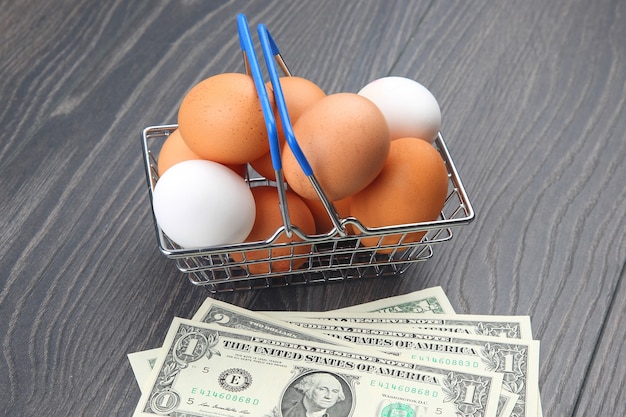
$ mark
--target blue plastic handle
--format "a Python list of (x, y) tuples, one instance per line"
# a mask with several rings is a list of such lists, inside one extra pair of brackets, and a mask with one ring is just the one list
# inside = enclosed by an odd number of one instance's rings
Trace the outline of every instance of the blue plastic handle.
[(280, 155), (280, 148), (275, 117), (272, 108), (255, 51), (249, 29), (246, 16), (240, 13), (237, 18), (240, 46), (246, 57), (247, 61), (257, 92), (258, 97), (261, 104), (262, 110), (264, 117), (270, 146), (270, 150), (273, 168), (277, 171), (282, 170), (282, 165)]
[[(297, 142), (294, 134), (276, 67), (275, 60), (279, 58), (284, 71), (289, 74), (283, 61), (278, 48), (265, 25), (259, 24), (257, 28), (263, 53), (273, 90), (273, 94), (287, 143), (304, 173), (308, 178), (323, 204), (335, 228), (341, 236), (346, 236), (347, 233), (332, 202), (327, 198), (314, 174), (312, 169)], [(262, 107), (269, 137), (272, 162), (277, 178), (281, 212), (287, 236), (291, 237), (291, 225), (288, 212), (284, 185), (282, 181), (282, 166), (275, 118), (253, 45), (245, 15), (241, 14), (238, 17), (238, 28), (241, 48), (245, 55), (249, 70), (252, 75)]]
[(295, 137), (282, 90), (274, 58), (280, 54), (279, 50), (269, 31), (264, 24), (259, 24), (257, 28), (259, 39), (265, 60), (268, 72), (274, 93), (274, 97), (287, 143), (306, 176), (311, 178), (313, 171), (298, 143)]

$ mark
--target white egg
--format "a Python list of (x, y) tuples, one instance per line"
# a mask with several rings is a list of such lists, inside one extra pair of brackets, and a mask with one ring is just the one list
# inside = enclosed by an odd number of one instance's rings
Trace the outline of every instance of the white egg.
[(168, 169), (159, 179), (154, 189), (153, 198), (153, 209), (157, 223), (168, 237), (182, 247), (188, 249), (204, 248), (214, 246), (239, 243), (243, 242), (253, 227), (256, 214), (254, 199), (249, 187), (243, 178), (227, 167), (215, 162), (204, 160), (189, 160), (177, 164)]
[(375, 80), (363, 87), (358, 94), (369, 99), (377, 105), (385, 117), (389, 128), (392, 140), (404, 137), (413, 137), (422, 139), (432, 143), (436, 139), (441, 123), (441, 113), (439, 105), (433, 94), (425, 87), (416, 81), (407, 78), (395, 76), (390, 76)]

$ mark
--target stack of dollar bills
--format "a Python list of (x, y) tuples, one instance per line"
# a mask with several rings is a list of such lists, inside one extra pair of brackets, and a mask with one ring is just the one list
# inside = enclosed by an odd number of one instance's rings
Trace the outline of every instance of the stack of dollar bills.
[(380, 417), (467, 416), (475, 417), (542, 416), (538, 382), (539, 356), (539, 341), (533, 339), (529, 316), (491, 316), (456, 314), (444, 292), (439, 286), (400, 296), (387, 298), (342, 309), (324, 312), (252, 311), (208, 298), (191, 319), (174, 318), (162, 347), (127, 355), (142, 394), (133, 416), (222, 417), (305, 417), (309, 416), (346, 417)]

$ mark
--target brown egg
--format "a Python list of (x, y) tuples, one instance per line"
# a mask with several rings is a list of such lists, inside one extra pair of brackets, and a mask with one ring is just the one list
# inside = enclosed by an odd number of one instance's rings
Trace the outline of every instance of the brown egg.
[[(301, 115), (320, 99), (326, 96), (326, 93), (316, 84), (304, 78), (293, 76), (280, 77), (280, 82), (287, 109), (291, 123), (295, 124)], [(276, 112), (276, 117), (278, 128), (279, 136), (284, 136), (282, 125), (280, 121), (278, 112)], [(268, 83), (268, 89), (271, 89), (271, 84)]]
[[(314, 83), (304, 78), (294, 76), (280, 77), (280, 82), (290, 121), (292, 125), (299, 119), (300, 115), (312, 106), (318, 100), (326, 96), (325, 92), (318, 86)], [(254, 170), (267, 179), (274, 180), (276, 179), (270, 153), (268, 152), (260, 158), (250, 163)], [(279, 145), (281, 149), (285, 142), (284, 130), (276, 107), (274, 110), (277, 126)], [(269, 91), (272, 91), (271, 82), (266, 84)]]
[[(354, 93), (339, 93), (329, 95), (317, 101), (312, 107), (302, 114), (294, 125), (294, 133), (299, 144), (323, 190), (331, 201), (341, 200), (363, 189), (380, 173), (389, 151), (390, 143), (389, 131), (383, 113), (369, 100)], [(289, 147), (285, 145), (283, 149), (282, 158), (285, 179), (296, 193), (307, 199), (317, 199), (317, 194), (299, 165)]]
[(176, 129), (167, 137), (160, 150), (158, 157), (157, 167), (159, 176), (162, 176), (165, 171), (177, 163), (189, 160), (198, 160), (203, 159), (191, 150), (182, 139), (179, 129)]
[[(245, 242), (254, 242), (263, 241), (271, 237), (283, 223), (280, 210), (278, 193), (276, 187), (266, 186), (258, 186), (251, 189), (256, 204), (256, 219), (252, 230)], [(247, 266), (252, 274), (269, 273), (271, 264), (271, 272), (288, 272), (290, 268), (297, 269), (305, 263), (306, 258), (300, 258), (290, 261), (291, 247), (272, 249), (272, 258), (281, 257), (285, 258), (269, 262), (251, 263)], [(315, 234), (315, 222), (310, 211), (301, 198), (291, 191), (287, 191), (286, 195), (289, 215), (291, 223), (307, 234)], [(246, 261), (261, 260), (268, 257), (268, 249), (246, 251)], [(311, 245), (298, 245), (293, 248), (294, 254), (307, 254), (311, 249)], [(302, 240), (294, 234), (291, 239), (282, 234), (275, 243), (297, 242)], [(244, 257), (239, 253), (231, 253), (232, 258), (239, 263)]]
[[(391, 149), (385, 165), (379, 176), (366, 188), (352, 196), (350, 210), (351, 215), (357, 218), (365, 227), (383, 227), (430, 221), (436, 220), (445, 203), (448, 189), (448, 176), (444, 161), (434, 146), (424, 140), (413, 138), (400, 138), (391, 142)], [(416, 232), (408, 235), (402, 242), (419, 242), (426, 232)], [(378, 242), (378, 238), (366, 238), (361, 242), (366, 246), (375, 246)], [(385, 245), (398, 243), (398, 236), (390, 236), (383, 239)], [(390, 252), (390, 250), (381, 250), (381, 252)]]
[(224, 73), (207, 78), (193, 87), (182, 100), (178, 114), (179, 129), (184, 140), (191, 150), (204, 159), (225, 164), (243, 164), (259, 158), (269, 150), (266, 126), (261, 107), (252, 78), (246, 74), (236, 73)]
[[(320, 234), (324, 234), (332, 230), (334, 226), (321, 200), (319, 199), (304, 199), (304, 201), (311, 211), (315, 220), (316, 228), (316, 233)], [(351, 197), (347, 197), (347, 198), (333, 202), (334, 207), (337, 211), (340, 218), (344, 218), (350, 216), (350, 203)]]
[[(179, 129), (175, 129), (168, 137), (163, 144), (158, 155), (157, 168), (159, 176), (162, 176), (165, 171), (177, 163), (189, 160), (202, 160), (202, 158), (188, 148), (181, 135)], [(225, 165), (240, 175), (245, 178), (247, 173), (247, 164), (241, 164), (237, 165)]]

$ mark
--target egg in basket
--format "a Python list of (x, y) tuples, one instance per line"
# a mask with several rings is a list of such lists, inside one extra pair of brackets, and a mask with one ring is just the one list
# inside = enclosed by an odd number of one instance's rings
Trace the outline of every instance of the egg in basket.
[[(269, 77), (267, 84), (263, 79), (244, 14), (238, 16), (238, 30), (247, 73), (218, 74), (201, 81), (189, 91), (180, 104), (177, 125), (145, 127), (142, 136), (145, 166), (160, 252), (176, 261), (178, 269), (187, 274), (193, 284), (206, 286), (212, 292), (232, 291), (402, 274), (413, 263), (431, 258), (433, 244), (451, 240), (451, 228), (468, 223), (474, 218), (473, 209), (439, 130), (441, 115), (435, 97), (419, 83), (402, 77), (387, 77), (374, 81), (357, 93), (325, 94), (321, 88), (306, 79), (291, 75), (268, 29), (260, 23), (258, 33)], [(277, 63), (285, 75), (278, 76)]]

